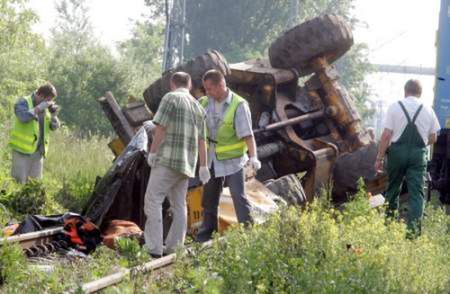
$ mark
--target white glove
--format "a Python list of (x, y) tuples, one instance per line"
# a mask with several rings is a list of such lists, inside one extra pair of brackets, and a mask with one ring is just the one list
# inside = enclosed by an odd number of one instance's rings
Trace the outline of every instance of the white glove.
[(150, 167), (154, 167), (154, 166), (156, 162), (157, 156), (156, 158), (156, 153), (148, 153), (147, 160), (147, 162)]
[(47, 101), (44, 101), (42, 102), (35, 107), (35, 112), (38, 113), (42, 112), (43, 111), (48, 108), (48, 107), (54, 103), (55, 102), (49, 101), (51, 102)]
[(211, 177), (210, 172), (207, 166), (200, 166), (199, 172), (199, 176), (200, 180), (204, 186), (208, 181), (209, 181)]
[(261, 167), (261, 163), (257, 158), (256, 156), (252, 156), (251, 158), (250, 156), (249, 162), (251, 167), (256, 171), (260, 169)]

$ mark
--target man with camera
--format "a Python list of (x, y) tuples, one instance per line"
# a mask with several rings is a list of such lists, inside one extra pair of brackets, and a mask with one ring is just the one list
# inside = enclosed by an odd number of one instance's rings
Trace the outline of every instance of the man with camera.
[(14, 118), (12, 126), (9, 145), (12, 149), (12, 162), (11, 175), (20, 183), (26, 183), (29, 178), (41, 179), (43, 170), (43, 160), (48, 151), (49, 143), (49, 132), (57, 129), (61, 125), (57, 116), (58, 108), (54, 101), (57, 95), (55, 87), (51, 83), (46, 83), (38, 88), (36, 92), (27, 97), (19, 98), (14, 106)]

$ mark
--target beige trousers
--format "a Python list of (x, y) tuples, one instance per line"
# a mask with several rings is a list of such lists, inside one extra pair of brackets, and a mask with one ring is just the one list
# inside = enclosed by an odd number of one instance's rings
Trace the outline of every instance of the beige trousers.
[(29, 178), (42, 179), (43, 167), (43, 157), (40, 153), (36, 153), (29, 155), (23, 154), (13, 150), (12, 153), (12, 165), (11, 174), (14, 179), (20, 183), (26, 183)]
[[(187, 229), (187, 218), (186, 197), (188, 185), (188, 177), (172, 169), (157, 164), (151, 171), (150, 177), (145, 196), (144, 211), (147, 218), (144, 231), (145, 242), (151, 254), (160, 255), (173, 253), (178, 246), (183, 246)], [(163, 229), (162, 206), (164, 200), (167, 195), (170, 202), (173, 218), (171, 226), (165, 241), (165, 249), (163, 249)]]

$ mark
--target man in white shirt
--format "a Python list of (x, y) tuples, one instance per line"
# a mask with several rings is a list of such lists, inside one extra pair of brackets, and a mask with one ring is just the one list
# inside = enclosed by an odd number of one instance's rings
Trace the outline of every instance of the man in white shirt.
[(381, 171), (383, 166), (384, 156), (387, 150), (387, 171), (389, 180), (386, 194), (386, 198), (388, 202), (388, 216), (392, 216), (397, 209), (399, 205), (398, 201), (401, 187), (405, 180), (409, 193), (408, 201), (409, 206), (407, 218), (408, 236), (417, 236), (421, 231), (421, 220), (423, 215), (424, 201), (424, 179), (427, 161), (426, 156), (427, 151), (426, 146), (436, 143), (437, 137), (437, 133), (440, 128), (437, 118), (433, 110), (429, 107), (423, 105), (419, 100), (422, 90), (421, 83), (417, 80), (409, 80), (405, 85), (405, 98), (391, 105), (388, 110), (386, 117), (384, 130), (380, 141), (378, 155), (375, 165), (376, 171)]

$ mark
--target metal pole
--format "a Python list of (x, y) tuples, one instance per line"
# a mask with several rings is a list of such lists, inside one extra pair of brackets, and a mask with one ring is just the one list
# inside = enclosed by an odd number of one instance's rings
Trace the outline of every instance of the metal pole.
[(291, 0), (290, 3), (290, 14), (289, 19), (287, 25), (287, 29), (289, 29), (297, 25), (298, 24), (299, 4), (299, 0)]
[(170, 53), (171, 47), (170, 49), (171, 29), (171, 6), (169, 0), (165, 0), (165, 12), (166, 20), (165, 31), (164, 50), (162, 66), (162, 70), (163, 72), (167, 70), (168, 68), (168, 63), (170, 63)]
[(186, 15), (186, 0), (182, 0), (182, 14), (181, 19), (182, 19), (181, 23), (180, 50), (179, 60), (179, 64), (182, 64), (184, 59), (184, 51), (185, 33)]
[(310, 113), (301, 115), (296, 117), (270, 124), (259, 129), (253, 130), (253, 133), (256, 134), (263, 132), (273, 131), (289, 126), (301, 123), (301, 122), (312, 119), (316, 119), (324, 116), (325, 115), (324, 111), (318, 111)]

